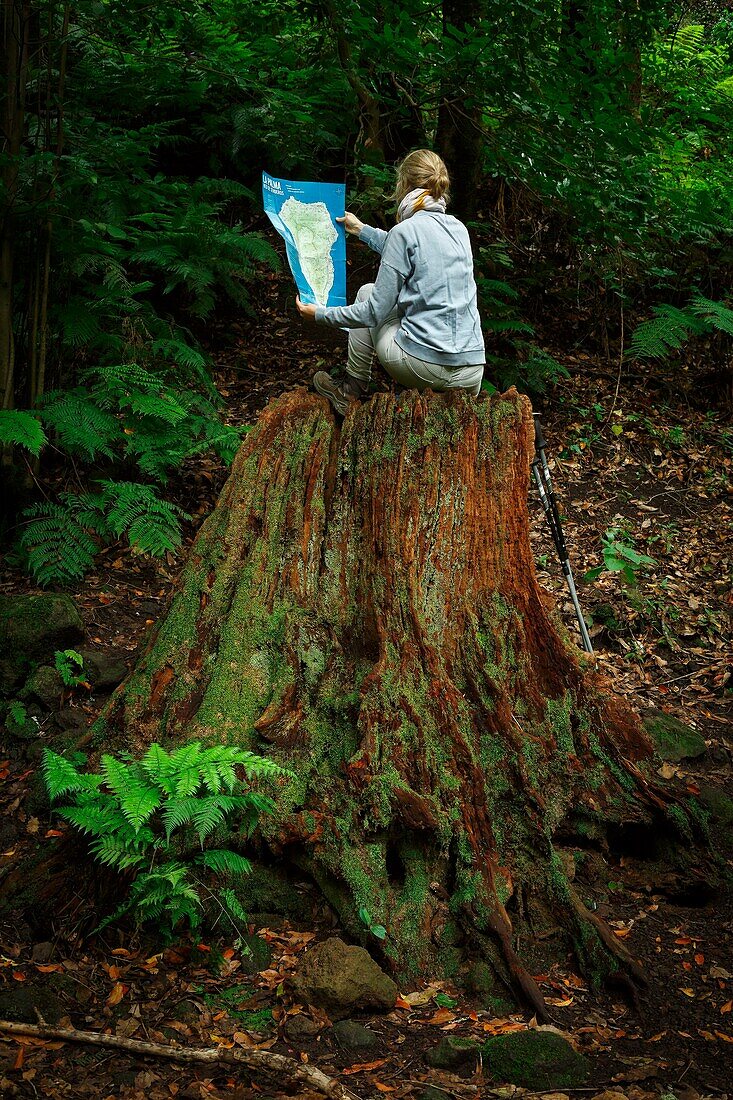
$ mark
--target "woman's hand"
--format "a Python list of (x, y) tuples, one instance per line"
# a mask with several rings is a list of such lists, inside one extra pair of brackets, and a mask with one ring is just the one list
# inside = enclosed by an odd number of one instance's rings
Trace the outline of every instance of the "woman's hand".
[(299, 295), (296, 298), (296, 306), (301, 317), (310, 320), (315, 320), (316, 306), (312, 304), (305, 304), (301, 302)]
[(337, 217), (336, 221), (343, 224), (346, 232), (350, 234), (358, 236), (364, 224), (354, 215), (347, 210), (344, 217)]

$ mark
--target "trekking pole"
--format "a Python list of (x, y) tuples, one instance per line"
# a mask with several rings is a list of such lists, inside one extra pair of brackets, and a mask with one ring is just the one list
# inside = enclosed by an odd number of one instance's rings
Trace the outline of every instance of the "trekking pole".
[(546, 442), (544, 438), (538, 412), (534, 413), (535, 437), (535, 454), (531, 464), (541, 503), (561, 565), (575, 611), (585, 651), (592, 655), (594, 651), (580, 606), (561, 523), (545, 451)]

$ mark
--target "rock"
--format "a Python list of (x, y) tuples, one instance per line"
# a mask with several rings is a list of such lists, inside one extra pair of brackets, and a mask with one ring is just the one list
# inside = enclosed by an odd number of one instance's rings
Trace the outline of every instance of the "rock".
[(241, 940), (243, 949), (241, 955), (241, 973), (250, 975), (258, 973), (268, 968), (272, 961), (272, 951), (265, 941), (257, 935), (242, 935)]
[(53, 991), (46, 987), (32, 983), (25, 983), (0, 990), (0, 1019), (37, 1024), (39, 1012), (45, 1022), (50, 1025), (56, 1025), (64, 1014), (60, 1000)]
[(309, 897), (295, 888), (285, 875), (273, 868), (258, 864), (253, 864), (251, 873), (241, 877), (235, 887), (238, 900), (248, 914), (256, 912), (264, 912), (277, 914), (296, 920), (310, 919), (312, 907)]
[(379, 1046), (379, 1037), (366, 1027), (352, 1020), (338, 1020), (333, 1027), (333, 1034), (339, 1045), (344, 1051), (358, 1053), (371, 1050)]
[(31, 957), (34, 962), (42, 964), (47, 963), (53, 955), (54, 949), (54, 944), (48, 941), (43, 941), (33, 945), (31, 952)]
[(426, 1053), (425, 1060), (433, 1068), (448, 1070), (453, 1070), (465, 1065), (473, 1065), (477, 1060), (480, 1048), (476, 1043), (470, 1040), (459, 1038), (451, 1035), (441, 1039), (437, 1045)]
[(643, 720), (644, 729), (652, 741), (659, 756), (665, 761), (673, 763), (702, 756), (706, 750), (705, 742), (699, 732), (672, 716), (660, 710), (651, 709)]
[(516, 1010), (516, 1004), (505, 997), (506, 987), (499, 981), (491, 967), (483, 961), (477, 961), (470, 964), (462, 979), (462, 983), (466, 991), (476, 996), (482, 1006), (492, 1011), (493, 1015), (500, 1016), (507, 1015)]
[(583, 1086), (590, 1069), (587, 1059), (576, 1052), (567, 1040), (553, 1031), (528, 1030), (498, 1036), (487, 1041), (482, 1050), (485, 1067), (495, 1080), (540, 1090), (569, 1088)]
[(0, 596), (0, 652), (3, 656), (0, 672), (0, 690), (7, 691), (17, 683), (25, 670), (33, 665), (49, 660), (56, 650), (74, 647), (84, 638), (84, 625), (75, 603), (70, 596), (62, 594), (45, 594), (28, 596)]
[(307, 1016), (302, 1015), (290, 1016), (285, 1024), (284, 1031), (285, 1037), (292, 1043), (297, 1045), (304, 1041), (313, 1040), (321, 1030), (321, 1026), (314, 1020)]
[(58, 702), (64, 687), (63, 680), (56, 669), (46, 665), (41, 665), (31, 674), (20, 693), (20, 698), (26, 700), (35, 700), (48, 709), (53, 709)]
[(90, 648), (83, 648), (78, 651), (84, 662), (83, 668), (84, 676), (96, 691), (110, 691), (124, 680), (128, 671), (126, 663), (123, 659), (111, 656)]
[(55, 714), (54, 720), (57, 727), (66, 735), (75, 738), (85, 732), (88, 722), (87, 716), (81, 711), (75, 707), (67, 707)]
[(448, 1092), (444, 1088), (439, 1088), (429, 1085), (417, 1095), (417, 1100), (449, 1100), (455, 1094)]
[(626, 1094), (617, 1090), (605, 1090), (591, 1099), (594, 1100), (627, 1100)]
[(198, 1023), (201, 1018), (201, 1011), (197, 1005), (191, 1000), (185, 999), (178, 1002), (170, 1013), (171, 1018), (183, 1023)]
[(349, 946), (336, 936), (314, 947), (306, 953), (293, 980), (293, 988), (296, 995), (307, 1003), (324, 1008), (332, 1019), (341, 1019), (358, 1010), (371, 1008), (385, 1012), (393, 1009), (398, 992), (393, 980), (385, 974), (364, 948), (357, 946)]
[(723, 826), (733, 826), (733, 800), (718, 788), (708, 784), (701, 785), (699, 799), (714, 821)]

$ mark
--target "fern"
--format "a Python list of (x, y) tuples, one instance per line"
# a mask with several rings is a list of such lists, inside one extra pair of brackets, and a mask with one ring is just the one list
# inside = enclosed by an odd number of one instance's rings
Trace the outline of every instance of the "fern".
[[(227, 848), (204, 849), (204, 841), (217, 829), (236, 822), (249, 834), (262, 813), (271, 812), (275, 804), (265, 793), (244, 786), (235, 769), (241, 769), (249, 779), (271, 780), (291, 774), (270, 761), (233, 746), (204, 746), (194, 741), (169, 753), (156, 743), (139, 759), (102, 754), (99, 773), (81, 773), (71, 761), (48, 750), (44, 750), (43, 773), (50, 799), (70, 798), (72, 802), (59, 808), (60, 816), (90, 838), (90, 851), (100, 864), (135, 874), (124, 903), (101, 923), (100, 928), (132, 911), (139, 923), (154, 920), (172, 935), (182, 920), (195, 929), (201, 922), (204, 907), (203, 894), (213, 896), (209, 887), (194, 876), (194, 872), (232, 879), (249, 872), (252, 866), (244, 856)], [(230, 885), (218, 892), (219, 902), (232, 920), (241, 921), (247, 919)], [(187, 860), (180, 854), (196, 847), (201, 849)], [(173, 849), (179, 858), (170, 859)]]
[(39, 583), (44, 586), (53, 583), (67, 584), (80, 579), (90, 569), (98, 548), (97, 543), (71, 510), (55, 503), (41, 503), (26, 509), (23, 514), (28, 521), (19, 539), (19, 547), (25, 558), (28, 569)]
[(679, 351), (692, 336), (717, 331), (733, 336), (733, 310), (724, 303), (710, 300), (697, 293), (686, 307), (680, 308), (667, 304), (652, 307), (653, 317), (637, 326), (632, 336), (629, 349), (632, 357), (641, 358), (665, 358), (672, 352)]
[(56, 436), (61, 446), (70, 453), (81, 455), (90, 461), (101, 455), (111, 458), (114, 453), (114, 444), (119, 435), (119, 427), (116, 417), (97, 405), (82, 389), (64, 393), (52, 392), (45, 396), (39, 413), (44, 423)]
[(152, 487), (135, 483), (102, 481), (102, 499), (107, 521), (112, 532), (117, 536), (126, 534), (131, 546), (140, 552), (160, 556), (177, 549), (181, 541), (180, 520), (191, 518), (183, 510), (160, 499)]
[(1, 410), (0, 415), (0, 445), (10, 445), (22, 447), (35, 457), (39, 455), (42, 448), (47, 442), (47, 437), (37, 416), (25, 411), (15, 410)]

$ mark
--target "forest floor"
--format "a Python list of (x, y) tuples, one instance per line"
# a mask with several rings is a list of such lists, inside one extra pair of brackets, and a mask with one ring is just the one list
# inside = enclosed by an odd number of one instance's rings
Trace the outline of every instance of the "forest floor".
[[(733, 748), (726, 714), (730, 671), (726, 640), (729, 591), (731, 432), (720, 409), (703, 407), (692, 385), (655, 367), (617, 371), (607, 360), (569, 348), (561, 333), (545, 332), (543, 345), (568, 367), (572, 378), (552, 390), (540, 406), (576, 579), (601, 563), (601, 537), (613, 527), (640, 552), (656, 559), (628, 585), (617, 572), (578, 585), (601, 669), (638, 709), (660, 708), (697, 727), (708, 748), (697, 760), (660, 764), (660, 774), (695, 792), (706, 786), (733, 789)], [(56, 914), (53, 936), (39, 945), (27, 925), (0, 928), (0, 998), (22, 986), (47, 988), (63, 1025), (184, 1046), (272, 1049), (321, 1068), (364, 1097), (532, 1097), (541, 1095), (493, 1080), (480, 1066), (448, 1071), (428, 1068), (422, 1055), (447, 1035), (479, 1039), (533, 1026), (524, 1014), (496, 1015), (447, 983), (426, 981), (403, 994), (393, 1013), (361, 1018), (375, 1039), (366, 1053), (338, 1042), (323, 1015), (294, 1002), (287, 981), (304, 949), (334, 932), (334, 921), (324, 907), (299, 924), (282, 921), (249, 930), (267, 949), (260, 969), (225, 937), (163, 949), (155, 939), (116, 929), (89, 937), (89, 914), (76, 906)], [(591, 1078), (585, 1088), (557, 1090), (561, 1095), (639, 1100), (733, 1096), (733, 911), (730, 895), (715, 889), (702, 865), (692, 877), (664, 875), (642, 849), (606, 861), (585, 891), (647, 971), (650, 983), (635, 1006), (613, 991), (591, 991), (569, 964), (537, 976), (557, 1026), (592, 1062)], [(9, 1097), (250, 1098), (280, 1096), (284, 1090), (229, 1065), (186, 1066), (95, 1047), (0, 1036), (0, 1095)], [(339, 334), (300, 325), (289, 280), (272, 276), (254, 317), (215, 334), (217, 381), (233, 423), (251, 423), (270, 398), (343, 361)], [(185, 556), (152, 563), (117, 545), (99, 555), (96, 569), (71, 593), (80, 607), (92, 646), (130, 662), (150, 625), (161, 615)], [(49, 847), (58, 835), (52, 815), (33, 813), (34, 767), (11, 750), (0, 764), (0, 802), (4, 816), (2, 866)], [(170, 489), (194, 518), (186, 533), (189, 540), (214, 503), (227, 472), (213, 460), (198, 458), (183, 469)], [(572, 609), (534, 491), (531, 508), (538, 571), (571, 632), (575, 629)], [(36, 591), (7, 564), (0, 577), (0, 591)], [(104, 700), (80, 695), (71, 702), (90, 720)], [(730, 839), (722, 846), (732, 867)]]

